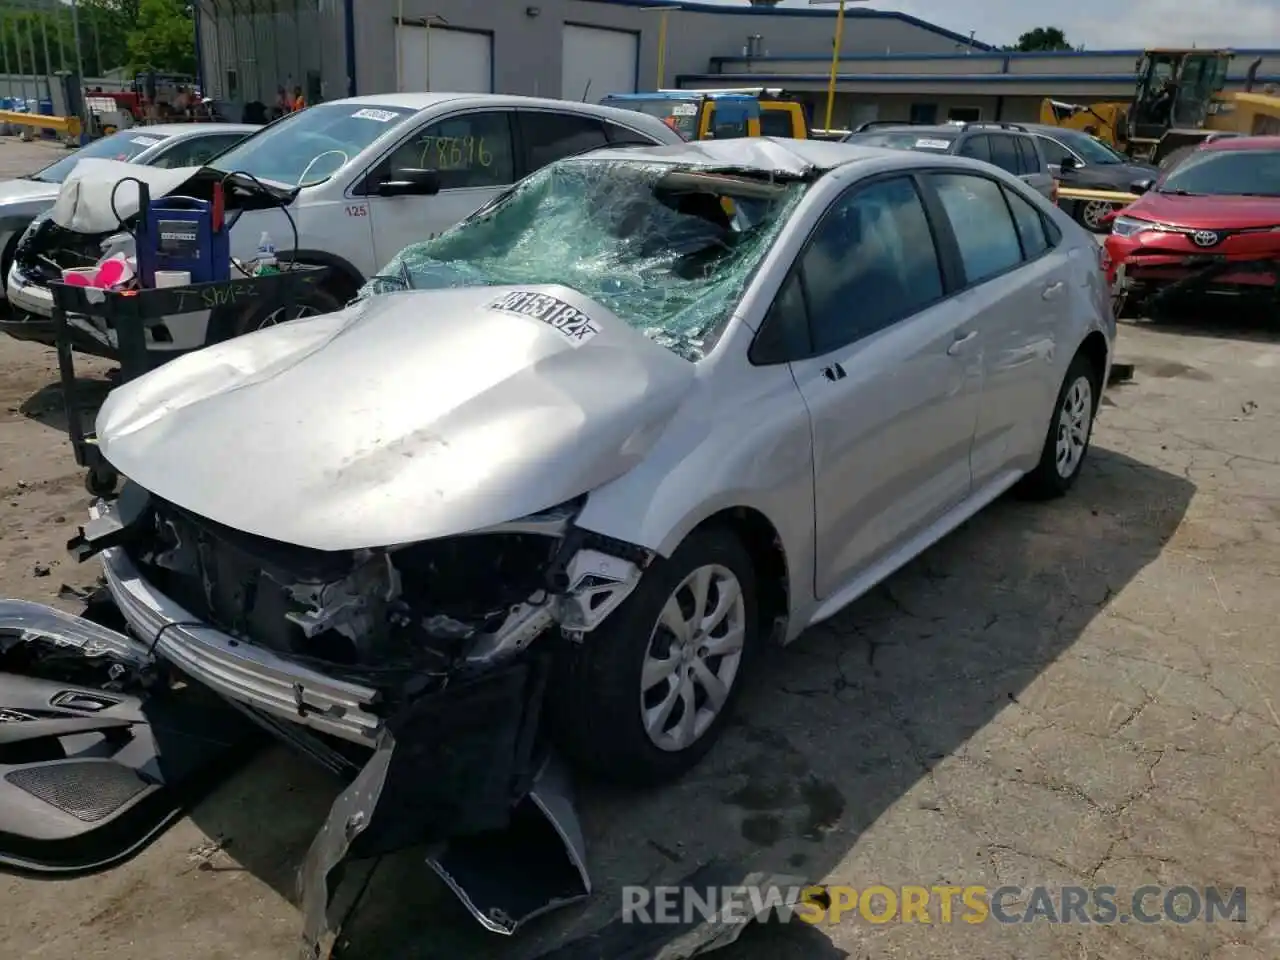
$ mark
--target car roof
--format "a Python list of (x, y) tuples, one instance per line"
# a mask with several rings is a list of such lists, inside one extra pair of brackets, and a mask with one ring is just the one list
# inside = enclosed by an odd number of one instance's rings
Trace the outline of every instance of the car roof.
[(964, 131), (960, 125), (954, 124), (913, 124), (904, 122), (900, 124), (880, 124), (865, 130), (855, 131), (853, 135), (861, 135), (885, 132), (903, 132), (908, 131), (926, 133), (945, 133), (953, 136), (957, 136)]
[(1226, 137), (1210, 141), (1203, 144), (1200, 149), (1210, 151), (1267, 150), (1280, 150), (1280, 136), (1265, 136)]
[(202, 123), (201, 122), (184, 123), (158, 124), (127, 128), (118, 132), (142, 136), (151, 135), (170, 137), (190, 136), (220, 132), (233, 133), (248, 133), (261, 129), (261, 125), (215, 122)]
[(724, 172), (811, 177), (851, 163), (890, 156), (895, 152), (834, 141), (765, 137), (749, 137), (720, 140), (694, 141), (651, 147), (606, 147), (585, 155), (588, 160), (658, 162), (699, 167)]

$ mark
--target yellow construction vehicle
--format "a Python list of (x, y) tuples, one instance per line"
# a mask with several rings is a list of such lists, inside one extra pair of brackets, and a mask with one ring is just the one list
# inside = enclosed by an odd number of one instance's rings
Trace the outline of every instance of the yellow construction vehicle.
[(1223, 92), (1227, 71), (1234, 54), (1228, 50), (1174, 49), (1147, 49), (1136, 64), (1136, 92), (1131, 102), (1103, 102), (1085, 105), (1071, 104), (1048, 99), (1041, 102), (1041, 123), (1086, 130), (1135, 159), (1159, 164), (1175, 154), (1181, 155), (1213, 134), (1255, 135), (1280, 132), (1280, 95), (1253, 91), (1261, 57), (1249, 67), (1244, 92)]

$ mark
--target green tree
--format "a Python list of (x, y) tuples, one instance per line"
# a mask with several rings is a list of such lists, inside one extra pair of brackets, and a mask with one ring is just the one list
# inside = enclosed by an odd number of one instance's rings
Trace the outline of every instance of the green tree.
[(1028, 52), (1043, 51), (1065, 51), (1074, 49), (1067, 40), (1064, 32), (1061, 28), (1050, 26), (1048, 27), (1038, 27), (1021, 35), (1015, 45), (1005, 48), (1014, 51)]
[(194, 26), (187, 4), (179, 0), (136, 0), (137, 16), (127, 38), (127, 46), (132, 72), (151, 69), (166, 72), (194, 74), (196, 69)]

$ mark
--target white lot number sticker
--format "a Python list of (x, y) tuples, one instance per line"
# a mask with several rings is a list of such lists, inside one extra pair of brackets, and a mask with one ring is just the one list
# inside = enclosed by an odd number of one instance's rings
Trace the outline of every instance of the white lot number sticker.
[(678, 103), (672, 106), (671, 116), (694, 116), (698, 113), (696, 104), (688, 103)]
[(538, 320), (554, 328), (574, 345), (578, 346), (593, 338), (600, 330), (590, 318), (573, 306), (548, 295), (527, 291), (516, 291), (495, 299), (488, 304), (488, 309)]
[(359, 110), (352, 114), (352, 118), (369, 119), (384, 123), (396, 119), (398, 115), (396, 112), (375, 109), (365, 108)]
[(949, 149), (951, 144), (949, 140), (939, 139), (922, 138), (915, 142), (916, 149), (929, 149), (944, 150)]
[(161, 142), (160, 140), (142, 136), (139, 136), (131, 138), (131, 143), (148, 147), (156, 145)]

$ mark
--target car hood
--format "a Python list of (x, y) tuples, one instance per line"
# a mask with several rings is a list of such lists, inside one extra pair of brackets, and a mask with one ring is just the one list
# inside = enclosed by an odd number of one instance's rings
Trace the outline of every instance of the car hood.
[(48, 202), (57, 197), (61, 184), (43, 182), (22, 178), (0, 181), (0, 207), (8, 205), (18, 205), (28, 201)]
[(1128, 191), (1133, 182), (1138, 180), (1155, 179), (1159, 174), (1157, 167), (1138, 164), (1117, 163), (1115, 164), (1092, 164), (1064, 176), (1064, 180), (1074, 180), (1084, 184), (1104, 184)]
[(87, 158), (79, 162), (60, 187), (50, 215), (54, 223), (68, 230), (91, 235), (113, 232), (119, 229), (121, 222), (136, 214), (140, 206), (139, 182), (146, 183), (152, 200), (167, 195), (199, 173), (200, 167), (166, 168), (100, 158)]
[(1221, 196), (1181, 196), (1173, 194), (1148, 193), (1124, 210), (1127, 216), (1188, 228), (1217, 230), (1267, 227), (1280, 225), (1280, 198)]
[(534, 286), (399, 292), (371, 297), (332, 314), (270, 328), (181, 357), (111, 392), (96, 424), (102, 454), (122, 474), (165, 500), (236, 530), (324, 551), (386, 546), (467, 532), (557, 505), (624, 474), (648, 452), (693, 384), (695, 366), (651, 341), (595, 302), (563, 286)]

